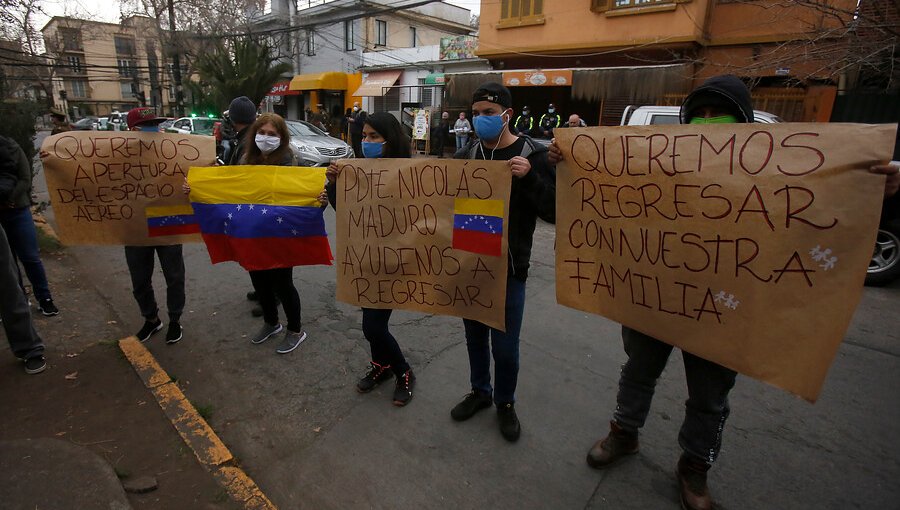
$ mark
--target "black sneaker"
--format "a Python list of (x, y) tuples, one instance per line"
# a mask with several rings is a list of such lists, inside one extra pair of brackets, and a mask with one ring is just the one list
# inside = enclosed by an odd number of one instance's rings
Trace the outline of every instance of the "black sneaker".
[(173, 344), (179, 342), (182, 338), (183, 334), (183, 330), (179, 322), (170, 322), (167, 332), (166, 337), (166, 344)]
[(520, 424), (515, 411), (513, 403), (498, 405), (497, 411), (500, 430), (503, 437), (508, 441), (515, 442), (519, 439), (521, 431)]
[(258, 301), (258, 297), (256, 291), (248, 291), (246, 295), (247, 300), (252, 301)]
[(405, 406), (413, 398), (413, 390), (416, 378), (411, 370), (407, 370), (403, 375), (397, 378), (393, 395), (393, 405), (400, 407)]
[(25, 370), (26, 373), (31, 375), (36, 374), (43, 372), (46, 368), (46, 362), (44, 356), (40, 355), (26, 359), (24, 362)]
[(464, 399), (451, 410), (451, 417), (457, 421), (464, 421), (469, 419), (480, 410), (490, 407), (492, 403), (492, 399), (490, 395), (482, 393), (477, 390), (473, 390), (472, 392), (466, 395)]
[(369, 370), (362, 379), (360, 379), (356, 386), (359, 393), (367, 393), (373, 390), (382, 382), (390, 379), (393, 375), (390, 369), (390, 365), (381, 365), (371, 360)]
[(44, 299), (38, 300), (38, 308), (41, 313), (45, 316), (54, 316), (58, 314), (59, 310), (53, 302), (52, 298), (48, 298)]
[(139, 341), (143, 343), (150, 339), (150, 337), (159, 331), (163, 328), (163, 323), (158, 317), (155, 321), (151, 321), (147, 320), (137, 334), (135, 335)]

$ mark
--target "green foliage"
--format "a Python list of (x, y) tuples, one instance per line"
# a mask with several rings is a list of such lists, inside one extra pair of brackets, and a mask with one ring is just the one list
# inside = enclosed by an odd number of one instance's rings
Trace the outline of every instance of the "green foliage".
[(195, 98), (195, 108), (201, 111), (218, 112), (225, 110), (232, 99), (239, 96), (248, 96), (256, 105), (260, 102), (282, 75), (292, 70), (291, 64), (277, 62), (273, 49), (266, 41), (250, 37), (246, 37), (235, 41), (230, 46), (226, 46), (221, 42), (217, 42), (210, 51), (199, 55), (194, 62), (196, 71), (200, 79), (199, 83), (193, 82), (186, 85)]
[(16, 141), (22, 148), (31, 164), (37, 151), (34, 146), (34, 141), (36, 134), (35, 124), (37, 117), (46, 111), (46, 106), (38, 102), (14, 100), (0, 101), (0, 119), (4, 119), (0, 124), (0, 135), (8, 137)]

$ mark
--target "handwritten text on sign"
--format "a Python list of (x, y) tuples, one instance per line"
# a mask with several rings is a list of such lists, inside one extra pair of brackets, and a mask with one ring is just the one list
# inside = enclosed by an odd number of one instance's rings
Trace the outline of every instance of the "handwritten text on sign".
[(189, 167), (215, 164), (215, 143), (212, 137), (172, 134), (136, 132), (67, 132), (47, 138), (41, 149), (48, 154), (42, 158), (51, 201), (59, 227), (61, 240), (66, 244), (112, 244), (145, 245), (173, 244), (189, 241), (199, 241), (199, 236), (187, 234), (191, 211), (187, 197), (181, 189)]
[(340, 161), (341, 171), (337, 185), (337, 295), (339, 300), (362, 307), (406, 309), (473, 319), (504, 330), (507, 263), (506, 227), (511, 180), (508, 168), (503, 162), (389, 159), (367, 160)]
[(557, 297), (560, 304), (603, 315), (700, 356), (814, 400), (861, 295), (862, 283), (873, 247), (885, 178), (866, 173), (868, 166), (890, 158), (896, 127), (828, 124), (745, 125), (570, 129), (556, 135), (566, 160), (559, 166), (557, 189)]

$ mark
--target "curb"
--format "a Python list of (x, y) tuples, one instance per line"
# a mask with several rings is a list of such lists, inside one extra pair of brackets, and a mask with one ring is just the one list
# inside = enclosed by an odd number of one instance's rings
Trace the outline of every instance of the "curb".
[(186, 444), (191, 448), (198, 460), (235, 501), (240, 502), (247, 510), (277, 510), (276, 506), (270, 501), (251, 478), (239, 467), (235, 465), (235, 459), (229, 450), (208, 424), (199, 414), (177, 385), (161, 367), (150, 352), (134, 336), (119, 340), (118, 345), (141, 379), (145, 387), (153, 394), (163, 411)]

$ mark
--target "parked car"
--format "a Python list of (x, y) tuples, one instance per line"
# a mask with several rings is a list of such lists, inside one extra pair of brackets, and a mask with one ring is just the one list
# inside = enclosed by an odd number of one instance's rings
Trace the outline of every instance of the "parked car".
[(222, 119), (205, 117), (183, 117), (174, 121), (170, 128), (164, 129), (165, 132), (188, 134), (205, 135), (212, 136), (214, 126), (216, 122), (221, 122)]
[(116, 111), (109, 114), (107, 118), (107, 130), (118, 131), (122, 131), (127, 130), (127, 123), (126, 121), (127, 113), (126, 113)]
[(320, 129), (305, 121), (288, 120), (287, 123), (291, 138), (291, 146), (298, 158), (299, 166), (327, 166), (332, 160), (354, 157), (354, 152), (350, 145), (343, 141), (329, 135)]
[[(869, 264), (865, 281), (866, 285), (873, 286), (882, 286), (894, 281), (900, 277), (900, 193), (884, 202), (882, 209), (882, 213), (872, 258)], [(899, 161), (892, 161), (893, 165), (900, 165)]]
[(98, 118), (94, 116), (87, 116), (75, 122), (70, 124), (71, 130), (93, 130), (98, 120)]
[[(620, 125), (624, 126), (643, 125), (679, 124), (680, 120), (679, 116), (680, 106), (640, 106), (636, 107), (631, 105), (626, 107), (623, 113)], [(779, 123), (784, 121), (777, 116), (764, 111), (754, 110), (754, 121), (758, 123)]]

